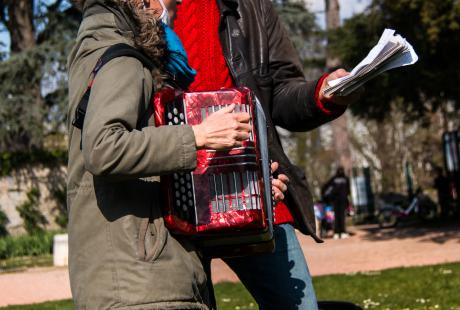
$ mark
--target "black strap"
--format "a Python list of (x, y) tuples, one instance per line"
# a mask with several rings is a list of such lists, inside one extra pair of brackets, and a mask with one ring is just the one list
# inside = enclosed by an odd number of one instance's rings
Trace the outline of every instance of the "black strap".
[(155, 65), (147, 56), (137, 49), (127, 44), (123, 43), (119, 43), (108, 48), (101, 57), (98, 61), (92, 72), (91, 80), (88, 86), (75, 111), (74, 120), (73, 118), (72, 125), (81, 130), (82, 130), (91, 92), (92, 85), (95, 78), (97, 74), (103, 66), (109, 62), (113, 59), (120, 57), (133, 57), (139, 60), (144, 66), (152, 71)]

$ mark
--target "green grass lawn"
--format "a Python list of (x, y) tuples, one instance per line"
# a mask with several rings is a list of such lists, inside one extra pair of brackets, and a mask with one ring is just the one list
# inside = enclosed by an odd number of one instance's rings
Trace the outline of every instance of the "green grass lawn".
[[(314, 285), (319, 300), (343, 300), (355, 302), (365, 309), (387, 309), (398, 310), (409, 309), (413, 310), (417, 309), (424, 310), (436, 309), (445, 310), (460, 310), (460, 263), (422, 267), (393, 269), (380, 272), (362, 273), (346, 275), (323, 276), (314, 278)], [(256, 303), (241, 284), (221, 283), (215, 286), (219, 310), (229, 310), (258, 309)], [(30, 310), (73, 309), (71, 301), (63, 301), (36, 305), (1, 308), (6, 309)]]

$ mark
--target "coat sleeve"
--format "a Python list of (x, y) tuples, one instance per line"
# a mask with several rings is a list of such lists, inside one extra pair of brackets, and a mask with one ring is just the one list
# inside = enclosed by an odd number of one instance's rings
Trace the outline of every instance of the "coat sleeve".
[(297, 52), (289, 38), (286, 30), (282, 24), (276, 11), (271, 1), (267, 0), (262, 0), (265, 12), (265, 21), (267, 30), (269, 49), (269, 73), (273, 80), (273, 95), (272, 116), (274, 124), (291, 131), (305, 131), (313, 129), (340, 116), (344, 112), (346, 108), (320, 102), (315, 97), (317, 90), (318, 81), (306, 81), (303, 74), (302, 67)]
[(192, 128), (186, 125), (182, 126), (145, 127), (141, 129), (136, 128), (139, 120), (142, 116), (145, 94), (144, 68), (138, 60), (130, 57), (120, 57), (109, 62), (98, 73), (93, 84), (85, 120), (82, 137), (82, 148), (86, 169), (94, 175), (103, 176), (126, 177), (146, 177), (176, 171), (193, 170), (196, 165), (196, 154), (195, 139)]

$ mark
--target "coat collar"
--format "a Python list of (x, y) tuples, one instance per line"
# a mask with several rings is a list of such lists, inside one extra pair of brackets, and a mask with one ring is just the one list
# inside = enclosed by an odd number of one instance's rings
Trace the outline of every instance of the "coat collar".
[(238, 19), (240, 17), (237, 9), (239, 5), (238, 0), (219, 0), (217, 1), (221, 14), (221, 16), (226, 16), (230, 14), (236, 14), (236, 15)]

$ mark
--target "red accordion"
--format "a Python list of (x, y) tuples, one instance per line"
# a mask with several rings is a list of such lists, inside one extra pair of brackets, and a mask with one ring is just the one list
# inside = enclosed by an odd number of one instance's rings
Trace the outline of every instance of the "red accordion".
[[(185, 124), (198, 125), (211, 114), (228, 105), (235, 104), (235, 112), (248, 112), (251, 116), (252, 131), (248, 140), (243, 142), (243, 146), (223, 151), (207, 150), (197, 150), (197, 168), (191, 173), (176, 173), (162, 177), (161, 181), (165, 199), (164, 219), (167, 226), (173, 233), (193, 236), (206, 247), (229, 247), (263, 244), (271, 244), (267, 248), (273, 249), (273, 242), (271, 176), (267, 144), (267, 134), (265, 117), (261, 105), (248, 88), (226, 89), (207, 92), (183, 92), (170, 88), (166, 88), (156, 94), (154, 101), (156, 126)], [(238, 251), (232, 253), (237, 255)]]

